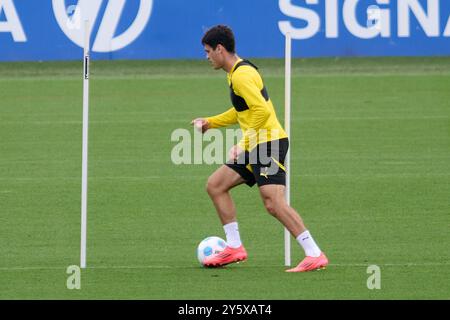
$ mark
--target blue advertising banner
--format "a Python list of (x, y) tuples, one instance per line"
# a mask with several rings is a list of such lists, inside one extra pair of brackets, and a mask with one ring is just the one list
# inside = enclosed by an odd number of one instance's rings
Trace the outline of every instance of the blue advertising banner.
[(89, 19), (92, 25), (91, 42), (93, 59), (190, 59), (204, 58), (204, 51), (199, 41), (206, 29), (217, 24), (231, 25), (235, 33), (239, 55), (247, 57), (284, 57), (284, 35), (289, 31), (293, 39), (293, 57), (351, 56), (413, 56), (450, 55), (450, 1), (446, 0), (197, 0), (193, 1), (173, 0), (0, 0), (0, 61), (55, 60), (67, 60), (80, 59), (81, 48), (83, 44), (84, 20)]

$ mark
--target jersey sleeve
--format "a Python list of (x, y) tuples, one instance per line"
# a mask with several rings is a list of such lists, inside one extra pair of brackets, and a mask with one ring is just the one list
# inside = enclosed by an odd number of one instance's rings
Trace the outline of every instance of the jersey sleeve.
[(238, 122), (237, 117), (237, 112), (233, 106), (232, 108), (221, 114), (211, 117), (206, 118), (207, 122), (208, 121), (210, 129), (211, 128), (217, 128), (235, 124)]
[(233, 77), (232, 81), (234, 90), (236, 94), (243, 98), (248, 106), (250, 111), (250, 116), (248, 122), (248, 129), (244, 133), (239, 145), (242, 149), (249, 149), (250, 145), (256, 143), (256, 138), (258, 130), (264, 125), (270, 116), (270, 111), (268, 108), (266, 100), (261, 93), (261, 89), (258, 86), (258, 79), (259, 75), (255, 72), (250, 71), (248, 72), (236, 72)]

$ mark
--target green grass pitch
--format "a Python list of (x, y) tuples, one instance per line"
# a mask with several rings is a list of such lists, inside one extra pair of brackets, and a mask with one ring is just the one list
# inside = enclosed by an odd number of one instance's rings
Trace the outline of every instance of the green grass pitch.
[[(178, 128), (190, 129), (189, 123), (194, 117), (213, 115), (229, 107), (225, 73), (211, 70), (206, 61), (92, 62), (90, 114), (88, 235), (87, 268), (81, 272), (81, 290), (68, 290), (66, 267), (79, 264), (81, 170), (82, 62), (46, 63), (0, 63), (0, 299), (450, 299), (450, 58), (370, 58), (364, 59), (327, 59), (293, 60), (291, 157), (292, 205), (299, 211), (318, 243), (331, 260), (327, 270), (301, 274), (285, 274), (283, 227), (265, 211), (256, 188), (240, 187), (232, 191), (237, 207), (241, 233), (249, 255), (248, 262), (219, 269), (203, 269), (197, 264), (195, 247), (206, 236), (224, 234), (214, 209), (204, 189), (207, 178), (219, 165), (174, 165), (171, 161), (171, 133)], [(282, 60), (256, 60), (282, 122), (283, 117), (284, 73)], [(381, 270), (381, 289), (368, 290), (368, 265), (378, 265)], [(292, 256), (294, 265), (303, 257), (302, 250), (292, 241)]]

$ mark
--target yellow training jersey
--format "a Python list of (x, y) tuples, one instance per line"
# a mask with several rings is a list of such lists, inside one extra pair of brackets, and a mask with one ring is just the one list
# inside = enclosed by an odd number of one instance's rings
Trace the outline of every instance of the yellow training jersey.
[(239, 123), (243, 135), (239, 145), (244, 150), (251, 151), (257, 144), (288, 137), (278, 120), (272, 103), (256, 66), (249, 62), (250, 61), (239, 59), (227, 75), (230, 92), (231, 101), (233, 106), (227, 111), (221, 114), (211, 117), (205, 118), (209, 123), (210, 128), (217, 128)]

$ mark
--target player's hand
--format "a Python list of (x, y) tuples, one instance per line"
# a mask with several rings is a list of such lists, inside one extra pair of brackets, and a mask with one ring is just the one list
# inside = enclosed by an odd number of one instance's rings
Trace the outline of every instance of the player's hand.
[(237, 145), (235, 145), (230, 149), (229, 154), (229, 159), (232, 161), (238, 160), (237, 159), (242, 152), (243, 154), (244, 150), (242, 148)]
[(203, 133), (206, 132), (209, 128), (209, 124), (207, 120), (203, 118), (197, 118), (191, 121), (191, 125), (195, 125), (193, 126), (199, 131)]

